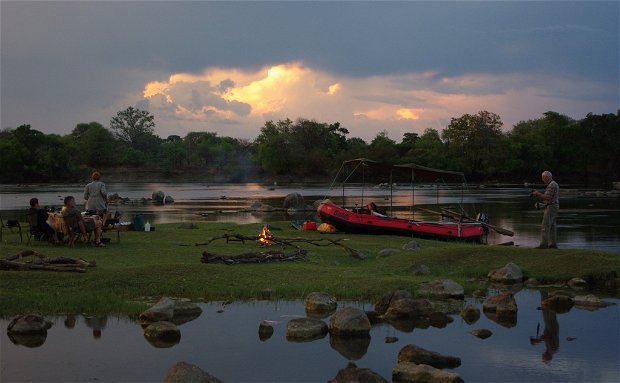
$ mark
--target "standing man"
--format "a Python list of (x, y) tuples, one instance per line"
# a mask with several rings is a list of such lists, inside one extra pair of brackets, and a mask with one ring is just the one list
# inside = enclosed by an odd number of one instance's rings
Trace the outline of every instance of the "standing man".
[(531, 195), (538, 198), (543, 201), (544, 207), (544, 212), (541, 230), (541, 241), (537, 249), (557, 248), (557, 227), (556, 222), (559, 209), (559, 185), (553, 179), (552, 173), (549, 171), (544, 171), (541, 176), (546, 188), (544, 194), (533, 189)]

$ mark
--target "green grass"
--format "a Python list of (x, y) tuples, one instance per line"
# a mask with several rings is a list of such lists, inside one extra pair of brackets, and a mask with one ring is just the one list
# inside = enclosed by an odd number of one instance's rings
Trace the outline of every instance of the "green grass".
[[(264, 290), (271, 289), (273, 298), (302, 299), (311, 291), (326, 291), (341, 299), (374, 301), (387, 291), (405, 289), (415, 293), (418, 283), (441, 278), (450, 278), (463, 285), (468, 292), (483, 287), (475, 279), (484, 278), (489, 271), (512, 261), (522, 267), (526, 275), (545, 283), (564, 282), (575, 276), (596, 280), (611, 273), (620, 274), (620, 258), (617, 254), (588, 250), (537, 250), (522, 248), (453, 243), (417, 239), (423, 249), (413, 252), (404, 252), (386, 257), (376, 257), (382, 248), (400, 248), (411, 239), (404, 237), (339, 234), (322, 235), (316, 232), (303, 232), (292, 229), (287, 222), (277, 222), (271, 232), (278, 238), (347, 239), (341, 243), (367, 254), (368, 260), (355, 259), (339, 246), (316, 246), (306, 243), (297, 244), (308, 251), (307, 262), (290, 262), (228, 265), (200, 263), (202, 252), (206, 250), (221, 255), (235, 255), (266, 250), (253, 241), (227, 243), (223, 238), (205, 246), (193, 245), (224, 234), (257, 235), (260, 229), (260, 224), (239, 225), (224, 223), (198, 223), (198, 229), (182, 229), (180, 224), (157, 225), (155, 232), (125, 232), (121, 234), (121, 243), (116, 243), (116, 235), (111, 233), (112, 243), (102, 249), (79, 244), (71, 248), (36, 242), (32, 245), (19, 244), (19, 236), (5, 233), (0, 252), (1, 258), (29, 248), (51, 257), (62, 256), (79, 257), (97, 262), (97, 266), (84, 273), (65, 273), (45, 271), (0, 271), (0, 316), (36, 312), (43, 314), (66, 313), (122, 313), (134, 315), (145, 309), (147, 304), (163, 296), (184, 297), (199, 301), (252, 299), (259, 297)], [(413, 264), (426, 264), (433, 273), (427, 276), (413, 276), (410, 270)]]

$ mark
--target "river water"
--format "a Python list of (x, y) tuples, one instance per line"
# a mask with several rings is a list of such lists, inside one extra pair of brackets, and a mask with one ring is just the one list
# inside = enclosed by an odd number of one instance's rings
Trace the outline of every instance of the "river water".
[[(489, 244), (512, 242), (517, 246), (534, 247), (539, 243), (542, 211), (534, 208), (534, 200), (528, 197), (530, 188), (525, 186), (470, 188), (463, 190), (459, 188), (424, 186), (416, 186), (413, 193), (409, 188), (383, 189), (377, 186), (347, 186), (344, 191), (338, 188), (330, 189), (327, 185), (309, 186), (287, 186), (252, 184), (151, 183), (107, 184), (109, 194), (115, 193), (124, 198), (129, 198), (129, 203), (110, 205), (110, 211), (121, 213), (121, 220), (131, 221), (136, 213), (143, 213), (150, 224), (196, 221), (209, 221), (247, 223), (292, 220), (317, 219), (312, 211), (292, 217), (283, 211), (268, 213), (250, 211), (252, 203), (259, 201), (280, 209), (286, 195), (290, 193), (300, 193), (310, 205), (316, 200), (328, 197), (337, 203), (349, 206), (363, 205), (372, 201), (392, 212), (395, 216), (425, 220), (438, 220), (436, 215), (410, 209), (411, 201), (432, 210), (439, 210), (439, 206), (462, 206), (472, 217), (482, 211), (490, 217), (490, 224), (514, 231), (515, 237), (509, 237), (490, 231), (487, 240)], [(620, 193), (581, 189), (561, 188), (561, 207), (558, 219), (558, 242), (560, 247), (596, 249), (620, 253)], [(62, 206), (62, 199), (67, 195), (73, 195), (81, 202), (84, 185), (0, 185), (0, 213), (4, 219), (16, 218), (24, 221), (29, 199), (38, 196), (41, 206)], [(150, 198), (154, 191), (162, 191), (175, 199), (173, 204), (163, 205), (143, 204), (140, 199)]]
[[(484, 314), (474, 324), (468, 324), (457, 314), (452, 315), (454, 321), (443, 328), (430, 326), (411, 327), (382, 324), (373, 326), (368, 340), (337, 341), (329, 336), (309, 342), (295, 342), (286, 340), (286, 323), (293, 318), (306, 317), (303, 302), (278, 301), (237, 302), (230, 304), (215, 302), (200, 304), (203, 312), (197, 319), (180, 325), (181, 339), (178, 343), (152, 345), (144, 338), (141, 326), (129, 318), (80, 316), (74, 317), (48, 317), (53, 323), (46, 336), (38, 339), (9, 339), (6, 332), (8, 319), (0, 319), (1, 354), (0, 381), (12, 382), (161, 382), (170, 366), (180, 361), (190, 362), (226, 382), (325, 382), (331, 379), (352, 360), (360, 368), (368, 368), (389, 381), (400, 350), (410, 344), (443, 354), (461, 358), (461, 366), (453, 370), (467, 382), (618, 382), (620, 377), (619, 310), (616, 305), (592, 311), (575, 307), (563, 315), (539, 309), (542, 294), (534, 290), (522, 290), (515, 295), (518, 306), (517, 322), (510, 326), (495, 322)], [(273, 321), (274, 333), (270, 338), (261, 340), (258, 333), (259, 324), (264, 320)], [(483, 340), (469, 334), (472, 329), (489, 328), (493, 336)], [(372, 310), (373, 304), (341, 302), (338, 307), (354, 306), (364, 310)], [(466, 302), (481, 309), (481, 302), (467, 298)], [(399, 339), (394, 343), (386, 343), (386, 336)], [(618, 304), (619, 299), (604, 299), (609, 303)]]

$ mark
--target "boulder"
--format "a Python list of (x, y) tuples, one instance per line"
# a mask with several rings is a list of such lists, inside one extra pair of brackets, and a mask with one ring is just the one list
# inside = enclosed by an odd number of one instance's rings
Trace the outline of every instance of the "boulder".
[(289, 193), (285, 198), (283, 202), (283, 208), (287, 210), (291, 209), (296, 210), (306, 210), (306, 204), (302, 195), (298, 193)]
[(337, 302), (336, 298), (332, 295), (324, 292), (312, 292), (305, 297), (304, 303), (305, 311), (313, 313), (324, 313), (333, 312), (337, 307)]
[(480, 317), (480, 311), (478, 308), (471, 305), (467, 305), (461, 310), (460, 315), (467, 324), (472, 324), (476, 322)]
[(420, 250), (421, 247), (420, 246), (417, 241), (413, 240), (410, 241), (402, 246), (402, 249), (406, 251), (415, 251)]
[(491, 336), (492, 334), (492, 332), (490, 330), (486, 329), (473, 329), (475, 330), (471, 330), (469, 333), (479, 338), (484, 339), (485, 339)]
[(455, 282), (449, 279), (439, 280), (420, 284), (416, 295), (436, 299), (464, 299), (464, 290), (462, 286)]
[(439, 369), (448, 368), (452, 369), (461, 365), (461, 361), (460, 358), (452, 356), (447, 356), (418, 347), (410, 343), (401, 349), (398, 354), (398, 362), (409, 362), (417, 364), (425, 364)]
[(144, 322), (171, 321), (174, 316), (174, 312), (175, 302), (173, 299), (166, 297), (162, 297), (156, 304), (139, 315), (139, 319)]
[(584, 279), (575, 277), (577, 278), (573, 278), (567, 282), (567, 285), (571, 288), (575, 290), (581, 290), (586, 288), (587, 287), (587, 283)]
[(575, 306), (579, 307), (596, 308), (600, 308), (605, 307), (609, 304), (599, 298), (595, 296), (590, 294), (591, 295), (578, 295), (573, 298), (574, 304)]
[(273, 335), (274, 331), (274, 329), (271, 322), (266, 320), (262, 320), (259, 326), (258, 334), (259, 332), (259, 338), (261, 341), (265, 341), (269, 339)]
[(163, 382), (166, 383), (185, 383), (189, 382), (196, 383), (219, 383), (223, 381), (211, 375), (195, 365), (185, 362), (178, 362), (169, 368)]
[(491, 282), (507, 284), (522, 283), (524, 279), (524, 276), (520, 267), (514, 263), (510, 262), (503, 267), (499, 269), (491, 271), (487, 275)]
[(384, 319), (401, 319), (412, 318), (430, 315), (433, 311), (433, 305), (427, 299), (421, 299), (403, 298), (391, 302), (387, 310), (383, 316)]
[(464, 383), (463, 379), (458, 374), (445, 371), (423, 364), (417, 364), (409, 362), (400, 362), (392, 369), (392, 382), (433, 383)]
[(337, 374), (333, 379), (328, 381), (328, 383), (347, 383), (354, 382), (377, 383), (387, 383), (387, 380), (386, 380), (378, 374), (369, 369), (365, 368), (358, 368), (353, 362), (349, 362), (347, 366), (343, 369), (339, 370)]
[(363, 311), (357, 308), (347, 307), (338, 310), (330, 317), (329, 330), (330, 334), (340, 336), (368, 336), (369, 334), (371, 325), (369, 319)]
[(290, 341), (305, 341), (314, 340), (322, 338), (327, 334), (328, 330), (327, 324), (323, 320), (312, 318), (295, 318), (287, 322), (286, 331), (286, 338)]
[(202, 314), (202, 310), (199, 306), (192, 302), (186, 299), (175, 299), (174, 302), (173, 315), (172, 322), (177, 325), (179, 325), (188, 322), (197, 318)]
[(170, 347), (180, 342), (181, 335), (180, 331), (174, 323), (166, 321), (160, 321), (149, 324), (144, 331), (144, 336), (154, 347), (163, 348)]
[(384, 248), (378, 252), (378, 257), (385, 257), (394, 255), (400, 253), (401, 251), (400, 249), (388, 248)]
[(399, 299), (406, 298), (412, 298), (412, 294), (405, 290), (396, 290), (398, 291), (391, 292), (384, 294), (380, 300), (374, 305), (374, 310), (378, 315), (382, 315), (386, 312), (389, 307), (391, 302)]
[(431, 274), (431, 271), (429, 267), (423, 264), (416, 264), (411, 266), (410, 270), (412, 274), (418, 276), (423, 275), (427, 275)]

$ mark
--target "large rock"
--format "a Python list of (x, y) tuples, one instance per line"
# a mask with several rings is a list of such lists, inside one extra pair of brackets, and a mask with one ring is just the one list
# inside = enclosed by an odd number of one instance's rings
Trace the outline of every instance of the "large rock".
[(294, 210), (306, 210), (306, 204), (304, 198), (301, 194), (297, 193), (289, 193), (285, 198), (283, 202), (283, 208), (287, 210), (291, 209)]
[(154, 346), (158, 348), (167, 348), (179, 343), (181, 336), (180, 331), (174, 323), (166, 321), (150, 323), (144, 330), (144, 337)]
[(480, 317), (480, 311), (478, 308), (471, 305), (468, 305), (464, 307), (460, 313), (460, 315), (467, 324), (472, 324), (476, 322)]
[(433, 306), (427, 299), (419, 299), (403, 298), (391, 302), (387, 310), (383, 316), (384, 319), (402, 319), (429, 316), (434, 311)]
[(455, 282), (449, 279), (439, 280), (420, 284), (417, 291), (417, 295), (437, 299), (464, 299), (464, 290), (462, 286)]
[(408, 251), (415, 251), (420, 250), (421, 247), (420, 246), (417, 241), (413, 240), (411, 240), (411, 241), (406, 244), (405, 244), (402, 246), (403, 250)]
[(410, 343), (401, 349), (398, 354), (398, 362), (411, 362), (417, 364), (425, 364), (433, 367), (442, 369), (445, 368), (455, 368), (461, 365), (461, 361), (460, 358), (452, 356), (447, 356), (418, 347)]
[(492, 332), (490, 330), (486, 329), (482, 328), (484, 329), (475, 329), (470, 331), (469, 333), (479, 338), (484, 339), (485, 339), (491, 336), (492, 334)]
[(392, 381), (395, 382), (428, 383), (463, 383), (463, 379), (457, 374), (441, 370), (428, 365), (411, 363), (412, 362), (400, 362), (392, 369)]
[(347, 307), (338, 310), (330, 317), (329, 330), (330, 334), (338, 336), (368, 336), (370, 331), (371, 325), (367, 316), (362, 310), (351, 307)]
[(382, 315), (387, 311), (392, 301), (396, 301), (403, 298), (412, 298), (412, 294), (405, 290), (398, 290), (393, 292), (389, 292), (383, 295), (381, 299), (374, 304), (374, 309), (377, 314)]
[(322, 338), (327, 334), (328, 330), (327, 324), (323, 320), (312, 318), (296, 318), (287, 322), (286, 331), (286, 336), (287, 340), (300, 341), (308, 341)]
[(274, 329), (271, 322), (266, 320), (262, 320), (259, 326), (258, 334), (259, 332), (259, 338), (261, 341), (265, 341), (269, 339), (273, 335), (274, 331)]
[(349, 383), (353, 382), (376, 383), (387, 383), (387, 380), (382, 377), (378, 374), (369, 369), (365, 368), (358, 368), (353, 362), (349, 362), (346, 368), (339, 370), (337, 374), (333, 379), (328, 381), (328, 383)]
[(594, 295), (579, 295), (574, 297), (573, 299), (575, 306), (579, 307), (592, 308), (600, 308), (608, 306), (608, 303), (603, 301), (599, 298)]
[(510, 262), (503, 267), (499, 269), (490, 271), (487, 275), (491, 282), (507, 284), (522, 283), (524, 279), (524, 276), (520, 267), (514, 263)]
[(175, 302), (173, 299), (166, 297), (162, 297), (156, 304), (139, 315), (139, 319), (144, 322), (171, 321), (174, 316), (174, 312)]
[(307, 295), (304, 301), (304, 305), (306, 313), (316, 313), (320, 314), (324, 313), (333, 312), (337, 307), (337, 302), (336, 298), (332, 295), (324, 292), (313, 292)]
[(586, 288), (587, 287), (587, 283), (584, 279), (575, 277), (568, 281), (567, 284), (569, 287), (575, 290), (581, 290)]
[(202, 369), (192, 364), (185, 362), (178, 362), (169, 368), (163, 382), (166, 383), (218, 383), (224, 382), (219, 379), (202, 370)]

